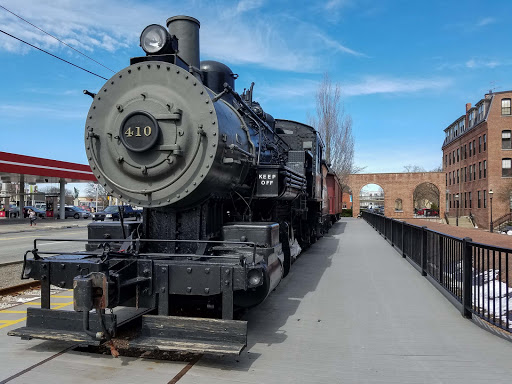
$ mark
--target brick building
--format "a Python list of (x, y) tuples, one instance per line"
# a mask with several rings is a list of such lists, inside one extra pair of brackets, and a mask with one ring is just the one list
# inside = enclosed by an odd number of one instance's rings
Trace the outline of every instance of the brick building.
[(449, 217), (457, 216), (457, 207), (459, 216), (467, 216), (472, 213), (478, 226), (489, 229), (491, 208), (490, 193), (492, 189), (492, 217), (494, 221), (511, 210), (512, 170), (512, 147), (511, 142), (512, 120), (511, 105), (512, 91), (489, 93), (472, 107), (470, 103), (466, 104), (466, 113), (457, 119), (444, 130), (446, 135), (442, 148), (443, 152), (443, 168), (445, 173), (446, 197), (446, 211)]

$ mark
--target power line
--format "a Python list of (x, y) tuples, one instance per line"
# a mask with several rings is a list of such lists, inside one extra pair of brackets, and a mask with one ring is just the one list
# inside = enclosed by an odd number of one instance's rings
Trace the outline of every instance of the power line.
[(59, 57), (43, 49), (29, 43), (23, 40), (4, 31), (0, 29), (0, 32), (32, 47), (49, 55), (53, 57), (71, 65), (91, 74), (96, 76), (105, 80), (109, 80), (95, 73), (77, 65)]
[(48, 35), (80, 54), (93, 61), (98, 64), (114, 73), (116, 73), (117, 72), (109, 68), (92, 58), (78, 50), (69, 45), (55, 36), (49, 33), (28, 21), (22, 17), (18, 15), (1, 5), (0, 4), (0, 8), (1, 8), (15, 16), (34, 27), (35, 28)]

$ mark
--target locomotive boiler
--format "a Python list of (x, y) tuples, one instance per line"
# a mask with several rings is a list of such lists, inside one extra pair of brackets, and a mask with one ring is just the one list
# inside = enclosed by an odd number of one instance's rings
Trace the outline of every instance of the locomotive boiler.
[[(85, 126), (85, 149), (92, 171), (110, 194), (128, 203), (144, 207), (142, 221), (121, 220), (117, 223), (90, 223), (85, 251), (66, 253), (38, 251), (36, 239), (33, 249), (25, 254), (22, 277), (41, 280), (41, 308), (29, 308), (26, 327), (11, 331), (9, 335), (52, 340), (67, 340), (86, 345), (97, 345), (123, 337), (123, 329), (130, 329), (129, 346), (134, 348), (221, 354), (239, 354), (246, 344), (247, 323), (239, 319), (239, 310), (260, 304), (289, 272), (293, 261), (330, 226), (331, 218), (323, 207), (326, 190), (321, 168), (323, 143), (313, 128), (300, 123), (275, 119), (253, 100), (253, 84), (241, 94), (235, 91), (236, 75), (224, 63), (199, 60), (199, 21), (189, 16), (175, 16), (167, 20), (168, 29), (156, 24), (145, 27), (139, 42), (146, 55), (132, 58), (129, 66), (116, 73), (95, 95), (87, 91), (93, 98)], [(50, 285), (73, 289), (75, 311), (50, 311)]]

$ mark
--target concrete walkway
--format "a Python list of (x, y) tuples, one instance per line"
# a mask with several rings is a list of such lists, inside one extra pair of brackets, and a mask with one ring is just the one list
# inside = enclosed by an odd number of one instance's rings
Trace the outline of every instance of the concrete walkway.
[[(312, 246), (292, 267), (292, 271), (264, 303), (246, 314), (249, 325), (248, 348), (238, 357), (203, 357), (182, 376), (178, 384), (206, 383), (210, 384), (225, 383), (409, 383), (509, 383), (512, 376), (512, 343), (487, 332), (463, 317), (443, 296), (363, 220), (349, 218), (337, 223), (328, 235)], [(9, 383), (47, 382), (52, 381), (80, 383), (100, 382), (117, 383), (139, 382), (168, 383), (186, 364), (153, 361), (131, 358), (114, 359), (109, 356), (84, 354), (70, 351), (34, 368)], [(50, 343), (37, 341), (22, 341), (6, 337), (4, 333), (15, 326), (8, 326), (0, 331), (0, 355), (2, 359), (1, 380), (48, 357)]]

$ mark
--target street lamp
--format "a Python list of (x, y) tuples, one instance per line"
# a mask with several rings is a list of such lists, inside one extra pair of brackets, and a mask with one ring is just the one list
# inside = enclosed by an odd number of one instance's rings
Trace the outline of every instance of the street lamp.
[(492, 188), (490, 191), (489, 189), (490, 206), (490, 232), (493, 233), (493, 226), (492, 209), (492, 205), (493, 193)]
[(459, 196), (458, 192), (455, 196), (456, 202), (456, 226), (458, 226), (458, 219), (459, 203)]

